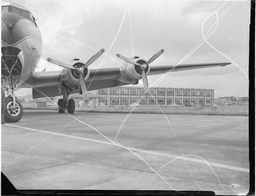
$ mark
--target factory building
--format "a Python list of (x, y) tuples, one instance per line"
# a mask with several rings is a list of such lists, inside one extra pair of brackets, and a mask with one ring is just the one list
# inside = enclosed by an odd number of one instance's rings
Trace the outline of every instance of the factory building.
[(194, 106), (198, 105), (203, 106), (212, 106), (214, 102), (214, 90), (210, 89), (201, 89), (179, 88), (151, 88), (148, 96), (144, 96), (144, 89), (141, 87), (113, 87), (115, 88), (103, 89), (98, 90), (98, 105), (113, 106), (131, 106), (135, 105), (148, 106), (153, 106), (157, 105), (164, 106)]

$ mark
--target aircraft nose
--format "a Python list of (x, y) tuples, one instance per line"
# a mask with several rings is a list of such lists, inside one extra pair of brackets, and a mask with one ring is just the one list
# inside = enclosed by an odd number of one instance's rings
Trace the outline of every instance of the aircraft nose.
[(31, 23), (23, 19), (20, 15), (9, 13), (5, 14), (2, 14), (2, 28), (1, 32), (2, 40), (3, 42), (9, 45), (13, 45), (17, 43), (23, 39), (31, 34), (31, 27), (33, 27)]
[(7, 29), (11, 31), (12, 30), (13, 30), (15, 26), (19, 21), (22, 18), (19, 15), (10, 13), (4, 13), (6, 14), (2, 14), (2, 25), (4, 25)]
[(9, 31), (12, 31), (14, 27), (14, 24), (10, 24), (12, 23), (6, 25)]

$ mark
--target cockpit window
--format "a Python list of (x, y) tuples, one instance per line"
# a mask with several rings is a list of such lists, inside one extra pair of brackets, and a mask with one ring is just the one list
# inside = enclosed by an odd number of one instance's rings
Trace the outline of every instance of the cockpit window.
[(2, 14), (4, 12), (8, 12), (8, 7), (6, 6), (2, 6), (2, 10), (1, 8)]
[(22, 15), (22, 13), (20, 9), (10, 6), (9, 8), (9, 12), (14, 13), (21, 15)]
[(9, 12), (15, 13), (20, 15), (28, 19), (33, 20), (32, 14), (29, 12), (25, 10), (20, 9), (12, 6), (9, 7)]
[(17, 14), (23, 16), (23, 17), (28, 19), (34, 22), (35, 26), (37, 26), (34, 18), (32, 14), (29, 12), (25, 10), (12, 6), (3, 6), (2, 8), (2, 12), (8, 12)]

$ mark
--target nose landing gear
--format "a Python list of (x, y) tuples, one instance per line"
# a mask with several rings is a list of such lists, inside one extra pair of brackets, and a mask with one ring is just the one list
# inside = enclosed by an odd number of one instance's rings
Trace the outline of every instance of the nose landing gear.
[(1, 69), (2, 85), (3, 89), (6, 93), (8, 95), (3, 104), (5, 112), (4, 117), (4, 121), (7, 122), (17, 122), (22, 118), (23, 114), (23, 108), (22, 104), (18, 101), (14, 94), (14, 90), (19, 82), (20, 77), (23, 65), (24, 65), (24, 57), (23, 53), (20, 49), (13, 47), (2, 47), (1, 49), (2, 55), (1, 62), (2, 64)]
[(5, 115), (5, 122), (17, 122), (22, 118), (23, 114), (23, 108), (22, 104), (18, 101), (16, 97), (8, 96), (5, 100), (5, 106), (6, 110)]

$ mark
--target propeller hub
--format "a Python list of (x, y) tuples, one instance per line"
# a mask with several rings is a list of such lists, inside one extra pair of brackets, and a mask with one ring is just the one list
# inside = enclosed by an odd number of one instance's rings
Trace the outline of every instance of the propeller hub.
[(82, 75), (84, 72), (84, 68), (81, 67), (77, 69), (80, 75)]
[(142, 64), (141, 67), (144, 71), (147, 67), (147, 64)]
[(139, 66), (141, 70), (146, 70), (148, 67), (148, 65), (146, 61), (141, 59), (136, 62)]

